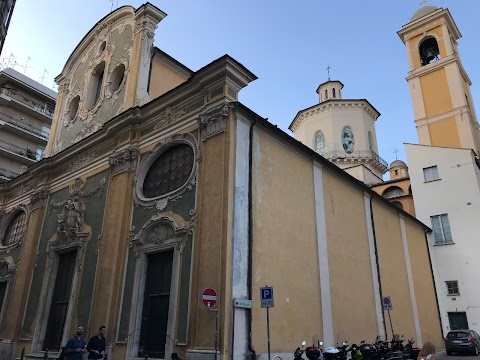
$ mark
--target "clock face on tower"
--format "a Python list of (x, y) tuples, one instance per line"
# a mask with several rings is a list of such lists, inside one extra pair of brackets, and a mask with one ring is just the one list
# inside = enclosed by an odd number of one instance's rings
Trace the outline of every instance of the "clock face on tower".
[(347, 126), (345, 126), (342, 131), (342, 136), (341, 134), (342, 140), (342, 144), (345, 151), (349, 154), (353, 153), (355, 146), (355, 141), (353, 133), (351, 127)]

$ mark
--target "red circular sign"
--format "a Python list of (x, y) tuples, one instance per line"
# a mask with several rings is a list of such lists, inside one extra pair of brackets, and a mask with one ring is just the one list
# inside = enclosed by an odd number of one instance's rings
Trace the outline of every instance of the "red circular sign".
[(216, 305), (217, 301), (217, 294), (215, 290), (211, 288), (208, 288), (204, 290), (202, 294), (202, 300), (204, 305), (208, 308), (214, 307)]

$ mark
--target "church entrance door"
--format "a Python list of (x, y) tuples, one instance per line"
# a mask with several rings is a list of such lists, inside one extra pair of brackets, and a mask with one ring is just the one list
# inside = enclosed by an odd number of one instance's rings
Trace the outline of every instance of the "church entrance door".
[(166, 336), (168, 320), (169, 305), (173, 257), (173, 250), (152, 254), (147, 256), (147, 272), (145, 285), (140, 339), (139, 348), (139, 356), (142, 357), (146, 355), (150, 358), (165, 358), (165, 354)]
[(50, 309), (45, 337), (43, 344), (43, 350), (59, 350), (61, 343), (66, 320), (74, 272), (75, 272), (76, 255), (76, 251), (70, 251), (59, 256), (59, 261), (54, 289)]

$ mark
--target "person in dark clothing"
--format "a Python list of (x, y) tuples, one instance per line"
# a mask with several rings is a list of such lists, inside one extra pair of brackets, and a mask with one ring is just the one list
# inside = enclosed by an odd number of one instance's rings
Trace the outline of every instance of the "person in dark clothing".
[(84, 340), (82, 336), (84, 330), (82, 326), (78, 326), (76, 336), (75, 336), (68, 340), (65, 348), (67, 355), (67, 360), (83, 360), (83, 355), (86, 351), (85, 347), (86, 345)]
[(89, 352), (88, 359), (104, 359), (105, 355), (105, 341), (106, 327), (101, 325), (98, 331), (98, 334), (90, 338), (90, 339), (87, 346), (87, 351)]

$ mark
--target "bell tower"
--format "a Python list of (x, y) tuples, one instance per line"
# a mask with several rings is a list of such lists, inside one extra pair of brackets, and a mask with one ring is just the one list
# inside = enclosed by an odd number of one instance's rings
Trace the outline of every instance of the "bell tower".
[(419, 144), (426, 145), (473, 149), (478, 155), (480, 148), (480, 133), (470, 90), (471, 81), (463, 67), (459, 54), (457, 41), (461, 35), (448, 9), (444, 9), (431, 6), (424, 6), (415, 13), (408, 24), (404, 25), (398, 33), (406, 48), (409, 67), (408, 75), (406, 79), (410, 89)]

